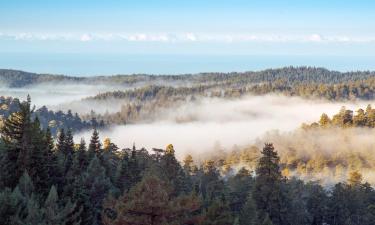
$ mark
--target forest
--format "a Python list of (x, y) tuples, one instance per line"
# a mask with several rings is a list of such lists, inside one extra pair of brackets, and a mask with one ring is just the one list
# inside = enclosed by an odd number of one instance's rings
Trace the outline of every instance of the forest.
[(375, 110), (371, 104), (375, 96), (374, 72), (362, 71), (345, 73), (312, 67), (285, 67), (254, 72), (232, 73), (210, 73), (175, 75), (149, 75), (145, 74), (81, 77), (47, 74), (38, 74), (12, 70), (0, 70), (0, 224), (21, 225), (71, 225), (75, 224), (158, 225), (324, 225), (372, 225), (375, 220), (375, 178), (373, 174), (375, 167), (374, 147), (375, 143)]
[(19, 110), (6, 119), (1, 129), (0, 156), (0, 217), (3, 224), (185, 224), (265, 224), (330, 224), (334, 225), (349, 224), (372, 224), (375, 219), (375, 191), (370, 184), (363, 182), (361, 173), (353, 170), (348, 179), (327, 189), (316, 182), (305, 182), (296, 178), (288, 178), (281, 173), (280, 160), (276, 146), (271, 143), (265, 143), (260, 153), (255, 170), (251, 171), (243, 167), (231, 174), (220, 172), (218, 161), (210, 160), (197, 164), (192, 156), (188, 155), (180, 163), (175, 156), (176, 149), (169, 143), (165, 149), (137, 149), (135, 145), (129, 148), (121, 149), (108, 138), (101, 140), (98, 132), (95, 128), (87, 145), (83, 139), (78, 143), (74, 142), (71, 130), (60, 130), (55, 143), (49, 129), (42, 129), (38, 117), (32, 117), (31, 101), (19, 102)]

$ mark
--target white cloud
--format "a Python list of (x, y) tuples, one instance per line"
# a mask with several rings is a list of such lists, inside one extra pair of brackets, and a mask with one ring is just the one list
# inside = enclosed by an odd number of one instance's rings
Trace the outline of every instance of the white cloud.
[(375, 43), (375, 36), (354, 36), (336, 35), (308, 34), (301, 35), (285, 34), (265, 34), (243, 33), (173, 33), (102, 33), (60, 33), (24, 33), (0, 33), (0, 39), (23, 41), (80, 41), (84, 42), (93, 41), (118, 41), (141, 42), (224, 42), (228, 43), (247, 42), (266, 42), (281, 43), (285, 42), (326, 43)]
[(195, 34), (193, 33), (187, 33), (186, 36), (187, 40), (192, 41), (197, 41), (197, 38)]
[(315, 42), (319, 42), (323, 40), (323, 37), (321, 35), (317, 34), (312, 34), (309, 38), (310, 41)]
[(82, 36), (81, 34), (80, 41), (86, 42), (89, 41), (93, 40), (92, 39), (91, 35), (87, 34), (83, 34)]

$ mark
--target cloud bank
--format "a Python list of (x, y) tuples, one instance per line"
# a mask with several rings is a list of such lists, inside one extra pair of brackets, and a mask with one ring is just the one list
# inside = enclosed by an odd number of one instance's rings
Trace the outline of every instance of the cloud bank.
[[(337, 113), (343, 104), (350, 109), (367, 106), (368, 102), (334, 103), (320, 101), (304, 100), (300, 98), (269, 95), (267, 96), (252, 96), (236, 100), (210, 99), (205, 99), (176, 108), (160, 112), (159, 118), (153, 122), (141, 124), (133, 124), (122, 126), (115, 126), (108, 130), (101, 130), (101, 138), (109, 137), (120, 147), (130, 147), (134, 143), (139, 147), (143, 147), (150, 149), (154, 147), (159, 148), (163, 148), (168, 144), (172, 143), (175, 147), (178, 157), (182, 158), (185, 154), (193, 152), (195, 154), (203, 153), (211, 150), (214, 146), (219, 144), (225, 149), (231, 149), (234, 145), (243, 146), (252, 143), (266, 132), (271, 130), (290, 131), (298, 127), (304, 122), (310, 122), (318, 120), (323, 111), (330, 115)], [(75, 135), (78, 141), (81, 136), (89, 141), (92, 131)]]
[(0, 39), (5, 40), (28, 41), (78, 41), (82, 42), (97, 41), (115, 41), (138, 42), (224, 42), (228, 43), (243, 42), (291, 42), (314, 43), (371, 43), (375, 42), (375, 36), (369, 36), (325, 35), (313, 33), (311, 34), (296, 35), (286, 34), (263, 34), (241, 33), (219, 33), (215, 34), (209, 33), (193, 33), (191, 32), (181, 33), (113, 33), (109, 32), (105, 33), (97, 33), (93, 32), (94, 33), (13, 33), (0, 33)]

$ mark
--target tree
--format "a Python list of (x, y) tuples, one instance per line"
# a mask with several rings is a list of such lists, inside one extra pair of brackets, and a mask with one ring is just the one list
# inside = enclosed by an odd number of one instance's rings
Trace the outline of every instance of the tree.
[(163, 175), (163, 177), (164, 175), (166, 180), (170, 181), (176, 193), (175, 194), (177, 195), (182, 193), (186, 193), (190, 192), (189, 181), (185, 173), (180, 164), (175, 157), (175, 151), (172, 144), (169, 144), (166, 148), (165, 153), (162, 157), (160, 162), (162, 170)]
[(239, 217), (239, 225), (257, 225), (257, 215), (255, 202), (253, 198), (251, 193), (250, 193), (246, 200), (246, 202), (241, 211)]
[(95, 127), (94, 130), (92, 134), (88, 149), (89, 158), (90, 160), (95, 156), (99, 158), (101, 157), (101, 153), (102, 153), (101, 149), (101, 145), (99, 137), (99, 134)]
[(330, 125), (331, 121), (327, 114), (323, 113), (320, 118), (319, 123), (320, 126), (324, 128), (328, 127)]
[(237, 215), (239, 214), (247, 199), (253, 186), (253, 179), (250, 173), (250, 171), (243, 167), (237, 172), (238, 173), (234, 176), (229, 176), (226, 185), (228, 187), (229, 191), (229, 196), (228, 200), (231, 208), (236, 214)]
[(357, 112), (357, 113), (353, 118), (353, 124), (357, 127), (361, 127), (366, 126), (367, 120), (365, 113), (366, 112), (362, 109), (358, 109)]
[(126, 192), (116, 200), (112, 198), (109, 198), (106, 203), (103, 213), (103, 220), (106, 225), (141, 225), (145, 224), (156, 225), (173, 224), (177, 225), (182, 224), (190, 224), (185, 222), (185, 219), (192, 220), (191, 213), (192, 213), (199, 209), (199, 203), (197, 198), (193, 196), (186, 198), (187, 197), (175, 198), (172, 194), (172, 188), (160, 179), (153, 175), (147, 175), (135, 186), (127, 193)]
[(256, 169), (256, 178), (255, 187), (253, 192), (253, 196), (257, 206), (258, 215), (260, 221), (264, 221), (267, 215), (268, 215), (275, 225), (281, 224), (281, 209), (280, 188), (282, 176), (279, 167), (279, 158), (277, 153), (274, 149), (273, 145), (267, 143), (261, 152), (262, 154)]
[(85, 139), (81, 138), (79, 146), (77, 151), (74, 156), (74, 161), (75, 163), (81, 171), (86, 169), (89, 163), (88, 161), (88, 157), (87, 152)]
[(221, 197), (221, 198), (215, 200), (208, 208), (206, 213), (205, 214), (204, 223), (202, 224), (207, 225), (226, 225), (233, 224), (234, 220), (234, 219), (231, 213), (229, 206), (226, 201), (225, 198)]
[[(83, 203), (83, 208), (82, 223), (86, 224), (100, 224), (101, 218), (102, 205), (103, 201), (107, 196), (107, 194), (112, 192), (113, 187), (109, 179), (105, 173), (105, 169), (101, 166), (100, 161), (95, 155), (89, 165), (86, 172), (82, 176), (81, 186), (77, 186), (77, 190), (73, 191), (73, 195), (78, 196), (77, 200)], [(79, 199), (79, 196), (84, 197), (83, 199)]]
[(75, 204), (71, 203), (69, 199), (65, 205), (66, 206), (61, 206), (61, 202), (59, 200), (58, 194), (56, 189), (55, 186), (52, 186), (46, 199), (42, 210), (44, 216), (43, 220), (45, 224), (50, 225), (64, 225), (68, 223), (73, 225), (77, 224), (78, 225), (80, 223), (75, 221), (78, 216), (80, 212), (81, 211), (75, 211)]
[(362, 177), (361, 173), (360, 173), (357, 171), (352, 171), (350, 174), (348, 181), (348, 184), (352, 186), (357, 186), (361, 185), (362, 181)]
[(0, 131), (2, 142), (4, 145), (1, 155), (0, 175), (1, 185), (14, 188), (17, 183), (17, 181), (26, 170), (30, 176), (34, 181), (37, 189), (42, 192), (48, 192), (47, 188), (49, 183), (48, 168), (48, 149), (44, 133), (41, 129), (38, 117), (35, 117), (34, 121), (31, 120), (31, 116), (33, 111), (30, 106), (31, 102), (29, 95), (26, 102), (19, 103), (19, 111), (12, 114), (9, 118), (5, 120), (4, 124)]
[(191, 175), (194, 161), (193, 162), (193, 157), (190, 155), (188, 155), (184, 158), (183, 163), (184, 161), (183, 167), (186, 173), (190, 175)]
[(1, 138), (4, 145), (4, 150), (1, 158), (0, 171), (1, 175), (0, 177), (2, 185), (13, 188), (17, 185), (18, 180), (26, 168), (28, 168), (30, 162), (31, 142), (32, 126), (31, 115), (32, 111), (30, 107), (31, 102), (29, 95), (27, 102), (18, 103), (19, 111), (12, 113), (9, 118), (5, 120), (3, 125), (1, 128)]

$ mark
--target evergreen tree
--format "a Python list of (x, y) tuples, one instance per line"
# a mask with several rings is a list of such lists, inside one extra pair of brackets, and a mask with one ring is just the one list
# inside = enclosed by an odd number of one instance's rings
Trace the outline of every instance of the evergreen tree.
[(202, 224), (207, 225), (227, 225), (232, 224), (234, 223), (234, 219), (230, 210), (229, 206), (224, 198), (220, 198), (213, 201), (213, 203), (209, 206), (205, 215), (204, 223)]
[[(83, 207), (84, 207), (84, 215), (82, 219), (82, 223), (95, 224), (101, 224), (101, 219), (102, 203), (108, 193), (112, 192), (113, 187), (109, 179), (105, 173), (105, 169), (101, 166), (98, 158), (94, 157), (91, 161), (86, 171), (83, 175), (82, 180), (82, 187), (77, 187), (84, 189), (84, 193), (81, 195), (85, 195), (86, 197)], [(76, 195), (80, 190), (76, 190)]]
[(260, 222), (261, 221), (265, 220), (267, 214), (275, 225), (281, 224), (281, 209), (280, 188), (282, 176), (279, 167), (279, 158), (272, 144), (265, 144), (265, 147), (263, 148), (262, 155), (259, 161), (258, 165), (256, 169), (256, 178), (255, 187), (253, 192), (253, 196), (257, 206), (257, 210)]
[(162, 156), (160, 164), (161, 164), (163, 176), (165, 176), (166, 180), (170, 181), (177, 195), (182, 193), (186, 193), (190, 192), (189, 183), (188, 179), (181, 166), (175, 157), (175, 152), (174, 148), (172, 144), (169, 144), (166, 148), (165, 154)]
[(114, 184), (120, 191), (122, 194), (124, 191), (128, 191), (133, 184), (131, 182), (131, 177), (129, 165), (129, 159), (128, 154), (125, 154), (120, 161), (117, 166), (116, 171), (115, 179)]
[(239, 217), (239, 225), (256, 225), (258, 224), (256, 208), (255, 202), (253, 198), (251, 193), (250, 193), (246, 200), (246, 202), (245, 204), (241, 210)]
[(195, 211), (199, 208), (199, 203), (196, 198), (192, 196), (188, 197), (174, 198), (172, 194), (172, 188), (163, 181), (152, 175), (148, 175), (143, 178), (143, 180), (131, 189), (128, 193), (124, 193), (118, 200), (111, 198), (107, 200), (103, 214), (105, 224), (110, 225), (114, 224), (119, 225), (140, 225), (144, 224), (157, 225), (161, 225), (168, 224), (172, 225), (189, 224), (185, 219), (192, 219), (191, 213)]
[(88, 156), (86, 147), (86, 143), (84, 139), (82, 138), (81, 138), (79, 146), (77, 151), (74, 156), (74, 164), (82, 171), (86, 169), (89, 163), (88, 160)]
[(2, 153), (0, 168), (0, 177), (2, 185), (8, 187), (14, 188), (17, 184), (18, 180), (24, 171), (26, 169), (30, 166), (30, 162), (31, 142), (32, 128), (31, 115), (32, 111), (30, 107), (30, 97), (28, 96), (27, 102), (18, 103), (19, 111), (11, 114), (9, 118), (5, 120), (3, 125), (1, 128), (1, 138), (4, 145), (4, 149)]
[(101, 149), (101, 145), (99, 137), (99, 134), (95, 127), (94, 130), (92, 134), (88, 149), (89, 160), (90, 160), (95, 156), (99, 158), (101, 157), (101, 153), (102, 153)]
[(67, 224), (78, 225), (79, 223), (75, 221), (78, 216), (80, 212), (81, 211), (75, 211), (75, 204), (71, 203), (69, 199), (66, 204), (62, 208), (55, 186), (52, 186), (46, 199), (44, 203), (43, 212), (44, 218), (43, 220), (46, 225), (63, 225)]

